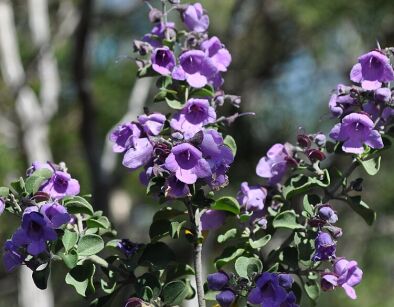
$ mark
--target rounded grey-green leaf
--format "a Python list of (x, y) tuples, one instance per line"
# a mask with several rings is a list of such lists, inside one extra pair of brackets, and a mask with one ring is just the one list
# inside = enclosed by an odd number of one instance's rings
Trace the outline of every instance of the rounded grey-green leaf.
[(104, 243), (103, 239), (99, 236), (94, 234), (88, 234), (90, 235), (85, 235), (80, 238), (78, 245), (77, 251), (80, 256), (88, 256), (93, 255), (99, 253), (103, 248), (104, 250)]

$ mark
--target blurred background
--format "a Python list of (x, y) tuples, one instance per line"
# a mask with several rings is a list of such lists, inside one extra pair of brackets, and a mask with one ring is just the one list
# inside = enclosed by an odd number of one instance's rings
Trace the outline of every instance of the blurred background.
[[(136, 68), (133, 62), (132, 41), (152, 29), (147, 18), (148, 6), (141, 0), (0, 0), (0, 46), (1, 68), (0, 91), (0, 185), (5, 185), (22, 174), (32, 160), (64, 161), (75, 178), (80, 180), (83, 194), (92, 193), (95, 208), (108, 214), (115, 223), (121, 237), (128, 237), (136, 242), (147, 240), (147, 228), (158, 205), (145, 195), (145, 191), (138, 181), (138, 172), (130, 173), (122, 167), (119, 158), (110, 152), (107, 141), (107, 133), (122, 119), (133, 119), (141, 112), (144, 104), (149, 105), (154, 92), (152, 79), (135, 80)], [(326, 131), (334, 124), (326, 110), (331, 90), (339, 83), (347, 83), (349, 71), (359, 55), (375, 47), (377, 41), (383, 46), (394, 46), (394, 2), (390, 0), (318, 0), (200, 0), (211, 16), (210, 35), (218, 35), (233, 55), (232, 67), (225, 76), (225, 92), (242, 96), (242, 111), (253, 111), (257, 116), (238, 119), (228, 131), (238, 142), (238, 154), (231, 170), (231, 182), (225, 193), (236, 193), (241, 181), (260, 182), (255, 175), (255, 167), (259, 159), (274, 142), (293, 141), (300, 126), (307, 132)], [(344, 234), (339, 243), (338, 255), (356, 259), (365, 272), (363, 282), (357, 287), (358, 301), (350, 301), (339, 288), (335, 293), (323, 293), (317, 306), (394, 307), (394, 161), (392, 152), (387, 152), (379, 176), (366, 179), (365, 201), (378, 212), (377, 222), (370, 227), (343, 205), (337, 208)], [(72, 288), (63, 282), (64, 268), (55, 266), (52, 275), (52, 288), (44, 297), (35, 295), (28, 281), (31, 274), (27, 271), (5, 274), (2, 266), (0, 270), (0, 306), (86, 306), (86, 301), (78, 297)], [(0, 223), (0, 239), (3, 243), (17, 227), (17, 221), (3, 217)], [(334, 163), (346, 165), (350, 161), (345, 158)], [(212, 239), (207, 249), (216, 250)]]

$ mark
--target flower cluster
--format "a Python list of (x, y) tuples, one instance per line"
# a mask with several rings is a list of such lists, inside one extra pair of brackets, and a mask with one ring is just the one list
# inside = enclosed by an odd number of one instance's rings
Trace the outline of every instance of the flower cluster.
[[(61, 202), (64, 197), (77, 195), (80, 189), (78, 181), (71, 177), (64, 165), (56, 165), (52, 163), (45, 163), (35, 162), (27, 172), (27, 180), (39, 182), (38, 190), (28, 195), (28, 200), (24, 198), (24, 202), (17, 206), (21, 211), (23, 207), (21, 227), (16, 230), (11, 239), (7, 241), (4, 247), (3, 263), (9, 272), (20, 265), (25, 264), (33, 270), (50, 259), (51, 255), (49, 254), (48, 245), (51, 241), (55, 241), (58, 237), (57, 229), (58, 230), (71, 221), (71, 216)], [(4, 202), (2, 199), (3, 209), (4, 211)]]
[(209, 19), (201, 5), (197, 3), (192, 5), (175, 5), (188, 31), (177, 32), (174, 23), (167, 21), (167, 12), (161, 12), (151, 7), (151, 13), (154, 26), (150, 33), (145, 35), (141, 41), (135, 41), (134, 45), (141, 57), (137, 61), (140, 66), (140, 76), (149, 71), (151, 75), (161, 77), (158, 82), (161, 92), (157, 99), (167, 101), (168, 105), (177, 110), (174, 114), (166, 116), (159, 113), (149, 113), (139, 116), (136, 121), (118, 126), (109, 137), (113, 143), (113, 152), (124, 153), (123, 165), (132, 170), (145, 167), (140, 176), (142, 182), (148, 186), (154, 183), (160, 186), (160, 195), (169, 198), (182, 198), (191, 195), (191, 185), (203, 186), (208, 185), (211, 189), (216, 190), (228, 184), (227, 172), (234, 159), (234, 153), (226, 144), (221, 133), (217, 130), (219, 125), (216, 112), (217, 100), (226, 97), (220, 89), (223, 82), (221, 74), (226, 71), (231, 62), (231, 55), (217, 37), (209, 38), (206, 32), (209, 25)]

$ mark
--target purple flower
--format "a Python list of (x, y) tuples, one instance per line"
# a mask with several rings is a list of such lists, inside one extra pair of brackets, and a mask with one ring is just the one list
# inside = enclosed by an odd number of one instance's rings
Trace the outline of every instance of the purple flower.
[(189, 5), (183, 13), (183, 20), (186, 26), (190, 31), (199, 32), (204, 32), (208, 29), (209, 25), (209, 16), (204, 13), (204, 9), (200, 3), (196, 3), (192, 5)]
[(135, 140), (134, 141), (134, 146), (128, 149), (125, 154), (123, 160), (122, 164), (126, 167), (134, 170), (144, 165), (150, 161), (152, 157), (153, 150), (153, 146), (148, 138), (140, 138)]
[(25, 258), (19, 251), (19, 247), (14, 244), (11, 240), (7, 240), (4, 246), (3, 262), (6, 269), (9, 273), (11, 271), (22, 264)]
[(338, 221), (338, 217), (335, 212), (331, 207), (331, 206), (327, 204), (328, 205), (324, 205), (319, 208), (318, 213), (319, 218), (329, 223), (333, 224), (337, 222)]
[(225, 290), (216, 295), (216, 299), (220, 306), (223, 307), (230, 307), (233, 303), (234, 302), (236, 297), (234, 292), (232, 290), (228, 289)]
[(330, 99), (329, 102), (329, 108), (334, 117), (338, 117), (343, 114), (343, 112), (356, 103), (356, 99), (351, 96), (350, 93), (351, 87), (346, 86), (342, 84), (338, 84), (337, 87), (336, 91), (332, 94)]
[(211, 178), (207, 178), (209, 185), (214, 189), (224, 186), (228, 184), (228, 178), (226, 174), (229, 168), (229, 166), (234, 160), (234, 156), (230, 148), (224, 144), (223, 138), (220, 133), (213, 129), (206, 129), (203, 133), (203, 139), (201, 145), (201, 150), (203, 154), (204, 159), (208, 161), (212, 174)]
[(56, 202), (52, 202), (54, 203), (47, 203), (41, 206), (39, 211), (43, 216), (48, 226), (54, 229), (58, 228), (63, 225), (69, 222), (71, 218), (67, 211), (65, 207)]
[(333, 128), (330, 133), (330, 137), (335, 140), (344, 142), (342, 149), (345, 152), (357, 154), (363, 153), (364, 149), (363, 144), (367, 145), (375, 149), (383, 148), (383, 142), (381, 137), (378, 131), (374, 129), (374, 124), (370, 118), (367, 115), (359, 113), (353, 113), (346, 116), (342, 119), (342, 123), (336, 124)]
[(206, 230), (214, 230), (219, 228), (224, 224), (226, 216), (226, 213), (223, 211), (208, 209), (202, 214), (200, 219), (201, 223), (201, 228), (203, 231)]
[(279, 283), (278, 275), (273, 273), (265, 272), (256, 280), (256, 287), (251, 290), (248, 296), (248, 302), (252, 304), (260, 304), (263, 306), (281, 306), (282, 303), (286, 301), (287, 297), (287, 293), (283, 287)]
[(176, 176), (171, 176), (166, 180), (165, 189), (165, 195), (166, 197), (175, 198), (181, 198), (190, 195), (190, 190), (187, 184), (177, 179)]
[(144, 36), (142, 40), (145, 42), (149, 43), (152, 47), (157, 48), (162, 46), (162, 41), (165, 37), (165, 35), (166, 31), (171, 30), (173, 31), (175, 28), (175, 23), (171, 22), (164, 23), (162, 22), (158, 22), (160, 23), (155, 24), (151, 31), (151, 33)]
[(140, 137), (141, 135), (141, 131), (139, 127), (134, 123), (128, 123), (120, 125), (111, 133), (110, 138), (110, 140), (114, 143), (112, 148), (114, 152), (119, 153), (126, 151), (128, 149), (134, 145), (134, 140)]
[(389, 88), (377, 88), (379, 89), (375, 90), (374, 97), (378, 102), (386, 102), (386, 103), (390, 101), (391, 97), (391, 89)]
[(0, 197), (0, 215), (4, 212), (5, 208), (5, 203), (4, 199)]
[(274, 144), (268, 151), (266, 156), (260, 159), (256, 168), (256, 172), (258, 176), (269, 179), (269, 184), (272, 185), (279, 183), (285, 174), (288, 168), (288, 164), (289, 154), (284, 145), (280, 144)]
[(186, 139), (193, 137), (198, 131), (202, 130), (203, 126), (216, 121), (216, 113), (213, 107), (211, 107), (208, 100), (204, 99), (190, 99), (185, 105), (183, 109), (179, 112), (174, 115), (170, 122), (171, 128), (177, 131), (183, 132)]
[(267, 194), (267, 190), (263, 187), (259, 186), (249, 186), (247, 182), (243, 182), (241, 185), (241, 188), (237, 195), (237, 198), (242, 207), (243, 205), (247, 211), (255, 211), (262, 210), (264, 209), (264, 205)]
[(160, 48), (156, 48), (153, 53), (151, 57), (152, 65), (152, 69), (159, 73), (160, 74), (168, 77), (175, 66), (176, 63), (174, 54), (172, 52), (168, 47), (162, 47)]
[(206, 52), (207, 55), (212, 61), (218, 70), (219, 71), (223, 72), (227, 71), (227, 67), (230, 65), (231, 61), (232, 60), (231, 55), (221, 42), (216, 36), (215, 36), (205, 41), (201, 44), (201, 49)]
[(186, 80), (190, 86), (197, 88), (201, 88), (208, 84), (209, 81), (213, 82), (215, 76), (217, 72), (217, 69), (213, 62), (203, 51), (199, 50), (191, 50), (185, 52), (179, 56), (180, 66), (176, 67), (172, 73), (172, 77), (177, 80)]
[(296, 298), (293, 292), (292, 291), (288, 293), (286, 299), (280, 306), (281, 307), (299, 307), (298, 303), (297, 305), (296, 302)]
[(138, 122), (140, 123), (144, 130), (147, 135), (153, 136), (157, 136), (161, 131), (163, 129), (166, 118), (163, 114), (159, 113), (153, 113), (149, 115), (142, 114), (144, 115), (142, 115), (138, 116)]
[(328, 233), (324, 232), (319, 232), (315, 240), (315, 251), (313, 255), (312, 256), (312, 261), (316, 262), (317, 261), (329, 260), (331, 257), (335, 258), (336, 246), (336, 244)]
[(334, 265), (334, 272), (338, 278), (337, 282), (339, 286), (343, 288), (348, 296), (352, 299), (356, 299), (357, 296), (353, 287), (357, 285), (361, 282), (363, 273), (359, 267), (356, 261), (349, 261), (343, 258), (336, 261)]
[(141, 245), (142, 244), (137, 244), (132, 242), (128, 239), (123, 239), (117, 243), (117, 248), (118, 248), (128, 257), (132, 256), (133, 255), (140, 249)]
[(324, 291), (329, 291), (334, 289), (337, 287), (342, 287), (345, 291), (348, 296), (352, 299), (356, 299), (357, 297), (354, 288), (357, 285), (361, 282), (363, 274), (362, 270), (358, 266), (357, 261), (349, 261), (343, 258), (340, 258), (334, 263), (333, 272), (323, 274), (321, 280), (321, 286)]
[(55, 171), (50, 179), (46, 182), (40, 187), (40, 191), (44, 192), (51, 196), (54, 199), (60, 199), (66, 196), (74, 196), (80, 193), (80, 187), (79, 182), (75, 179), (71, 178), (71, 175), (66, 172), (62, 171)]
[(46, 221), (43, 215), (36, 211), (34, 211), (38, 208), (32, 208), (28, 207), (25, 211), (22, 218), (22, 223), (21, 228), (16, 231), (12, 237), (12, 242), (18, 247), (27, 245), (27, 252), (32, 255), (35, 256), (47, 250), (46, 241), (52, 241), (57, 239), (57, 234), (52, 228), (48, 226)]
[(165, 165), (166, 169), (174, 173), (177, 179), (187, 184), (192, 184), (196, 182), (198, 178), (203, 178), (207, 177), (211, 175), (211, 171), (208, 162), (202, 158), (202, 153), (197, 148), (192, 145), (187, 143), (183, 143), (173, 147), (171, 152), (165, 161)]
[(378, 51), (372, 51), (359, 57), (358, 61), (359, 63), (355, 64), (352, 69), (350, 74), (350, 78), (353, 82), (360, 83), (363, 88), (367, 90), (374, 90), (382, 86), (382, 82), (389, 82), (394, 80), (394, 72), (388, 57)]
[(278, 276), (279, 284), (284, 288), (289, 290), (289, 288), (290, 290), (294, 281), (291, 275), (289, 274), (279, 274)]
[(207, 276), (208, 288), (212, 290), (217, 291), (221, 290), (227, 285), (229, 281), (229, 277), (225, 272), (221, 271), (210, 274)]

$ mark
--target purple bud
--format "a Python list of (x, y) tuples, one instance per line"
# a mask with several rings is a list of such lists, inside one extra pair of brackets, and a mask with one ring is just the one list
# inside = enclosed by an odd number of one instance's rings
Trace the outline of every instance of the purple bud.
[(236, 297), (234, 292), (231, 290), (228, 289), (221, 292), (217, 295), (216, 294), (216, 299), (220, 306), (223, 307), (230, 307), (235, 300)]
[(335, 212), (331, 207), (330, 205), (324, 205), (319, 208), (318, 215), (321, 219), (328, 222), (332, 224), (336, 223), (338, 221), (338, 217)]
[(300, 146), (305, 148), (309, 148), (311, 144), (310, 138), (306, 135), (305, 134), (301, 134), (297, 136), (297, 141)]
[(152, 7), (149, 12), (149, 20), (153, 23), (160, 22), (162, 17), (162, 12), (159, 10), (153, 7)]
[(342, 236), (343, 234), (342, 229), (338, 227), (331, 225), (327, 226), (324, 228), (329, 231), (332, 236), (336, 239)]
[(321, 161), (325, 159), (326, 158), (325, 154), (321, 151), (317, 149), (310, 149), (306, 151), (306, 153), (309, 159), (313, 162), (317, 161)]
[(209, 274), (207, 278), (208, 284), (208, 288), (215, 291), (221, 290), (227, 285), (229, 281), (229, 277), (225, 272), (221, 271), (211, 274)]
[(391, 90), (388, 88), (380, 88), (375, 91), (375, 100), (379, 101), (380, 102), (389, 102), (391, 98)]
[(321, 147), (325, 146), (326, 142), (326, 137), (323, 133), (319, 133), (315, 135), (314, 140), (315, 144), (320, 147)]

